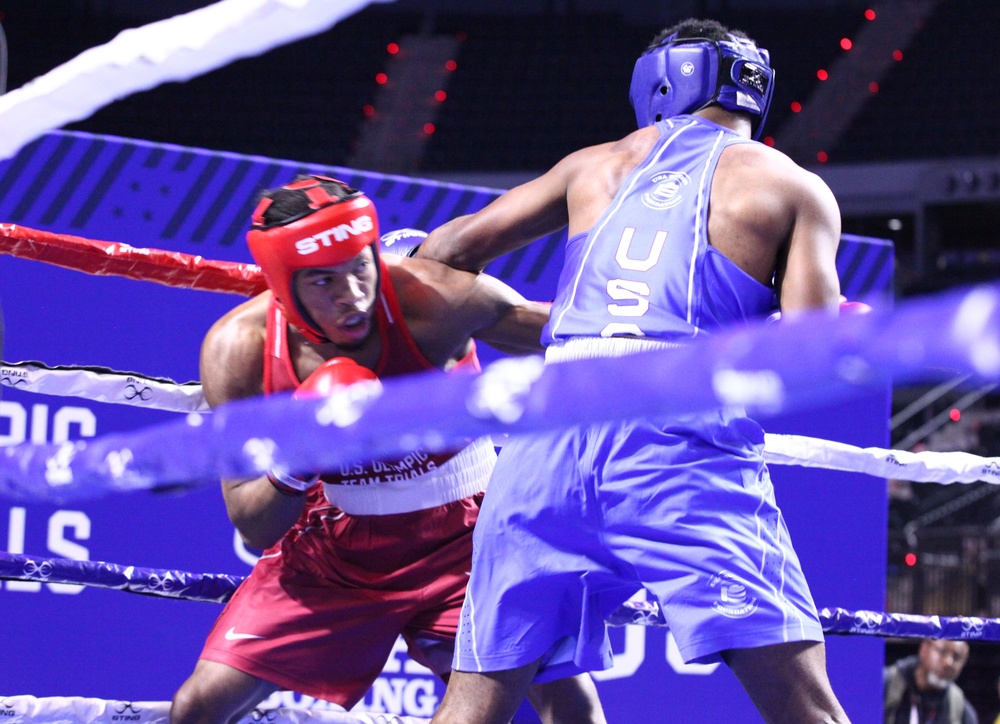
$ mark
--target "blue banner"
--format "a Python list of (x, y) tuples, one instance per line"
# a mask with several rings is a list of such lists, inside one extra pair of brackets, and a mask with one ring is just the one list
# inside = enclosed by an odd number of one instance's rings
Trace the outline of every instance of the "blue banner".
[[(0, 222), (232, 261), (250, 261), (243, 239), (257, 192), (307, 172), (332, 175), (364, 190), (375, 200), (384, 232), (399, 227), (430, 229), (456, 215), (476, 211), (498, 195), (496, 190), (58, 131), (42, 138), (0, 166)], [(205, 636), (220, 610), (219, 604), (162, 599), (58, 583), (1, 581), (0, 628), (5, 650), (0, 660), (0, 695), (73, 695), (148, 701), (169, 699), (193, 668)], [(100, 277), (6, 256), (0, 258), (4, 312), (3, 356), (7, 361), (40, 360), (50, 365), (97, 365), (182, 381), (198, 380), (198, 349), (208, 326), (242, 300), (233, 295), (175, 289), (137, 281)], [(239, 545), (216, 487), (184, 493), (128, 493), (63, 505), (0, 500), (0, 545), (12, 553), (241, 576), (248, 574), (255, 554)], [(884, 605), (887, 500), (883, 482), (865, 476), (798, 468), (772, 469), (779, 500), (819, 607), (880, 610)], [(609, 720), (648, 719), (651, 710), (678, 722), (751, 721), (754, 709), (726, 667), (684, 666), (666, 630), (632, 626), (612, 629), (617, 655), (615, 669), (596, 675)], [(27, 393), (6, 380), (0, 400), (0, 445), (53, 443), (136, 431), (182, 418), (163, 411)], [(768, 431), (811, 435), (863, 446), (888, 446), (889, 391), (887, 386), (823, 408), (762, 421)], [(882, 642), (868, 637), (830, 637), (827, 654), (832, 682), (853, 721), (877, 721), (881, 710)], [(443, 693), (443, 685), (397, 648), (361, 709), (429, 717)], [(845, 236), (838, 259), (844, 293), (851, 299), (891, 298), (893, 255), (890, 243)], [(562, 259), (563, 235), (552, 236), (494, 263), (488, 270), (533, 299), (551, 299)], [(323, 705), (288, 692), (272, 698), (273, 705)], [(499, 356), (484, 348), (485, 362)]]

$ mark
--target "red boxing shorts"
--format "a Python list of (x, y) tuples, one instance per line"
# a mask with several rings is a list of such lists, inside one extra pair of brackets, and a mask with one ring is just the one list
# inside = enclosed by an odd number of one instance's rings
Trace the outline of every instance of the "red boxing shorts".
[(363, 697), (381, 671), (399, 634), (403, 635), (410, 656), (439, 675), (449, 672), (460, 613), (469, 576), (473, 531), (482, 494), (418, 512), (373, 516), (350, 516), (326, 503), (321, 485), (311, 490), (306, 512), (293, 529), (275, 546), (266, 551), (220, 615), (208, 637), (200, 658), (227, 665), (296, 692), (351, 708)]

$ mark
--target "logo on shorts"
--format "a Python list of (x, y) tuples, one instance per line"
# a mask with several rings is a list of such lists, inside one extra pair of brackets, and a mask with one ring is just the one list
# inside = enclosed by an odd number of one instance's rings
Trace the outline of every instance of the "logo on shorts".
[(649, 208), (656, 210), (661, 210), (674, 207), (683, 202), (682, 189), (691, 183), (688, 175), (682, 172), (662, 172), (654, 175), (648, 182), (653, 185), (653, 189), (641, 195), (641, 202)]
[(230, 641), (248, 639), (261, 639), (265, 638), (264, 636), (245, 633), (238, 633), (235, 631), (235, 627), (231, 627), (225, 634), (225, 639)]
[(712, 603), (712, 608), (718, 612), (730, 618), (741, 618), (751, 615), (758, 607), (758, 599), (749, 595), (746, 587), (739, 578), (727, 571), (722, 571), (712, 577), (709, 583), (710, 588), (719, 588), (718, 599)]

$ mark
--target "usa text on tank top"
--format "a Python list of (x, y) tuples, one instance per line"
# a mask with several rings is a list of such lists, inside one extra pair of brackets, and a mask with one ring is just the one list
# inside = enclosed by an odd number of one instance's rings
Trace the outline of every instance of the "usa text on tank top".
[(711, 184), (720, 155), (728, 145), (753, 142), (700, 117), (682, 115), (655, 124), (661, 135), (646, 157), (628, 177), (606, 211), (590, 231), (569, 239), (554, 305), (543, 339), (547, 344), (577, 336), (603, 337), (628, 336), (682, 341), (714, 329), (768, 313), (775, 307), (774, 290), (756, 281), (708, 243), (707, 228)]

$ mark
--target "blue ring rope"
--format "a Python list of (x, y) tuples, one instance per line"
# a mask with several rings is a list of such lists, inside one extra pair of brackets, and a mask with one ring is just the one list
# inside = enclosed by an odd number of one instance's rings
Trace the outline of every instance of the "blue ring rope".
[[(0, 580), (15, 580), (84, 585), (159, 597), (219, 603), (227, 602), (245, 577), (225, 574), (199, 574), (169, 569), (144, 568), (101, 562), (37, 557), (0, 552)], [(863, 635), (880, 637), (933, 638), (961, 640), (1000, 641), (1000, 619), (933, 616), (879, 612), (866, 610), (851, 611), (841, 608), (824, 608), (818, 613), (824, 632), (831, 634)], [(612, 626), (632, 625), (665, 626), (665, 621), (656, 602), (627, 602), (607, 619)]]
[(416, 448), (437, 451), (461, 445), (470, 438), (493, 434), (542, 432), (584, 424), (706, 410), (733, 403), (745, 406), (750, 414), (788, 412), (836, 402), (865, 390), (884, 388), (890, 383), (911, 384), (970, 373), (970, 384), (1000, 381), (1000, 284), (975, 287), (902, 303), (895, 310), (840, 317), (810, 315), (772, 325), (756, 324), (727, 330), (674, 349), (644, 352), (623, 357), (580, 360), (542, 366), (539, 358), (506, 359), (489, 366), (481, 376), (430, 373), (383, 380), (383, 394), (362, 399), (343, 394), (324, 400), (294, 400), (288, 395), (242, 400), (217, 408), (211, 416), (189, 415), (185, 419), (137, 431), (54, 445), (17, 444), (0, 450), (0, 495), (17, 500), (65, 502), (125, 490), (212, 485), (220, 478), (254, 478), (274, 466), (294, 472), (334, 469), (343, 464), (404, 455)]

